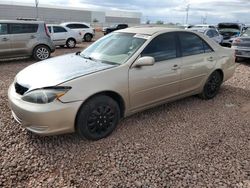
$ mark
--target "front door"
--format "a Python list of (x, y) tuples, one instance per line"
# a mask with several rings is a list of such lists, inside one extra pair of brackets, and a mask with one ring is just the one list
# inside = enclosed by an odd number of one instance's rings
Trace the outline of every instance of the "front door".
[(180, 58), (178, 58), (176, 43), (176, 33), (166, 33), (158, 36), (153, 39), (144, 50), (141, 54), (141, 56), (150, 56), (155, 58), (155, 64), (151, 66), (134, 67), (129, 70), (129, 84), (130, 106), (131, 110), (135, 111), (148, 106), (158, 103), (174, 96), (178, 95), (179, 91), (180, 71)]

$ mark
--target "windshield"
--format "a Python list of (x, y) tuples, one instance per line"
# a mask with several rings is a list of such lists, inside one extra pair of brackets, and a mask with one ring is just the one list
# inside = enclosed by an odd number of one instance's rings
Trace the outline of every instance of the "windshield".
[(101, 62), (111, 64), (122, 64), (126, 62), (142, 45), (146, 40), (145, 38), (141, 37), (138, 35), (131, 33), (112, 33), (108, 35), (107, 35), (91, 45), (80, 54), (82, 57)]

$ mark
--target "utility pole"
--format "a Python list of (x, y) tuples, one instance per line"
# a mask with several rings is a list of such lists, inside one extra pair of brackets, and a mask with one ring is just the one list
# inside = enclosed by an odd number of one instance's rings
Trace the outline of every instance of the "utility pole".
[(38, 8), (39, 0), (35, 0), (36, 12), (36, 18), (38, 21)]
[(186, 24), (188, 24), (188, 20), (189, 14), (190, 4), (187, 4), (186, 9)]

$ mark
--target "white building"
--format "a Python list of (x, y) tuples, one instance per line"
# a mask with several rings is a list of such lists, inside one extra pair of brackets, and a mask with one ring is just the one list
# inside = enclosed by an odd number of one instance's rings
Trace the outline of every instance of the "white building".
[(138, 12), (120, 11), (108, 10), (104, 11), (81, 8), (58, 6), (45, 5), (39, 4), (38, 8), (37, 10), (34, 4), (6, 2), (0, 2), (0, 19), (6, 19), (29, 18), (36, 18), (38, 14), (39, 20), (43, 20), (47, 23), (58, 23), (71, 21), (75, 21), (91, 23), (95, 22), (97, 20), (99, 24), (104, 25), (109, 25), (119, 23), (126, 23), (132, 25), (140, 24), (142, 14)]

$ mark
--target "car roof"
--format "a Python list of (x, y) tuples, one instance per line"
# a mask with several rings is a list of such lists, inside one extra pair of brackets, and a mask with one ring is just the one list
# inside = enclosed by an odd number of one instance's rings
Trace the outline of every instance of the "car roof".
[(84, 24), (89, 26), (90, 24), (83, 22), (64, 22), (59, 25), (75, 24)]
[(65, 27), (59, 24), (46, 24), (46, 26), (56, 26)]
[(18, 20), (0, 20), (0, 23), (21, 23), (36, 24), (43, 24), (46, 22), (42, 21), (32, 21)]
[(153, 35), (153, 34), (165, 32), (178, 31), (186, 31), (183, 29), (172, 28), (160, 27), (131, 27), (129, 28), (128, 28), (116, 31), (114, 32), (116, 32), (133, 33), (149, 35)]
[(188, 29), (189, 31), (193, 31), (204, 32), (208, 30), (214, 30), (216, 29), (208, 28), (201, 28), (197, 27), (193, 27)]

